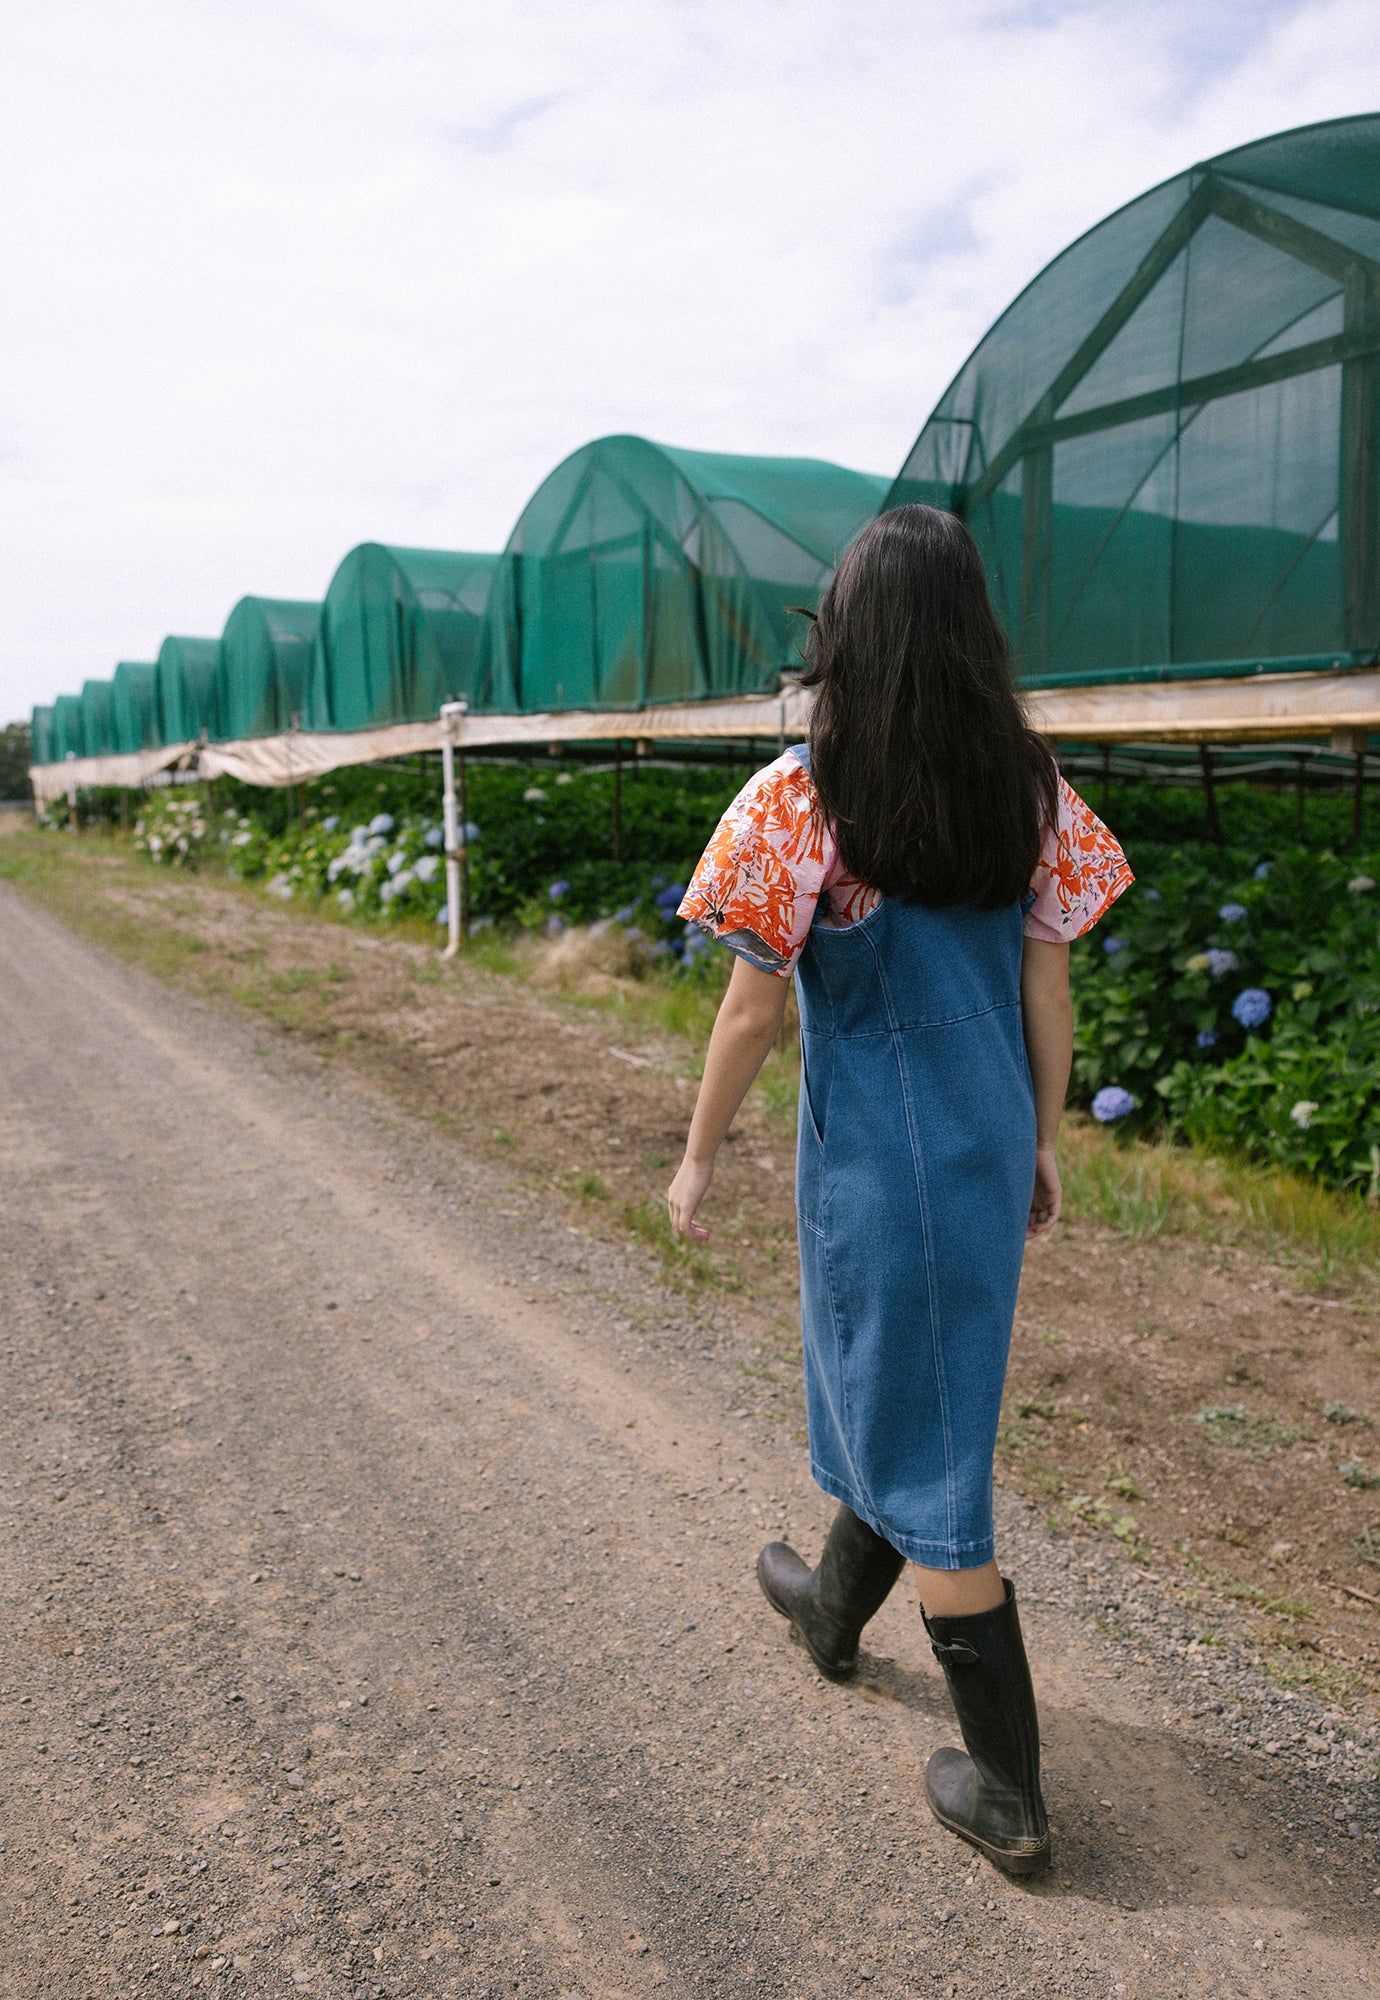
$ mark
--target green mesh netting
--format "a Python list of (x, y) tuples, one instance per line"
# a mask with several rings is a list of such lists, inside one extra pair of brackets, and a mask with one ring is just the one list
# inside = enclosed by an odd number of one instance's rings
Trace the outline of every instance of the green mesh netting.
[(112, 730), (113, 686), (111, 682), (94, 680), (84, 682), (80, 697), (80, 726), (81, 742), (79, 754), (88, 757), (109, 756), (112, 745)]
[(300, 725), (306, 702), (307, 688), (322, 607), (316, 603), (245, 596), (236, 604), (226, 623), (221, 641), (216, 704), (216, 737), (225, 742), (277, 734)]
[(111, 751), (117, 754), (130, 754), (159, 746), (162, 740), (159, 732), (156, 667), (151, 663), (121, 662), (116, 668), (112, 683), (111, 726)]
[(883, 503), (887, 481), (819, 460), (742, 457), (678, 450), (618, 435), (584, 446), (554, 470), (527, 504), (501, 558), (485, 623), (477, 706), (497, 712), (615, 708), (776, 690), (782, 669), (798, 665), (799, 626), (786, 607), (816, 601), (841, 552)]
[(1118, 678), (1141, 671), (1203, 673), (1368, 660), (1380, 639), (1380, 119), (1368, 115), (1282, 133), (1201, 164), (1117, 212), (1053, 260), (992, 327), (933, 411), (887, 500), (923, 499), (960, 513), (982, 545), (996, 601), (1031, 682)]
[(156, 668), (159, 731), (162, 743), (174, 744), (215, 737), (217, 730), (217, 687), (220, 651), (220, 640), (169, 636), (161, 645)]
[(497, 559), (496, 555), (404, 549), (369, 543), (353, 549), (336, 568), (322, 610), (304, 708), (303, 727), (314, 730), (356, 730), (398, 722), (434, 719), (444, 700), (473, 695), (478, 636)]
[(55, 746), (54, 713), (52, 705), (38, 705), (32, 708), (30, 730), (30, 763), (39, 767), (59, 760)]

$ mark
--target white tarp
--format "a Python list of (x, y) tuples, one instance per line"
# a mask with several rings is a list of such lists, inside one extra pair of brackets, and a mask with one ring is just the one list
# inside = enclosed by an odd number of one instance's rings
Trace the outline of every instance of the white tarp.
[[(1380, 733), (1380, 669), (1370, 667), (1334, 673), (1303, 673), (1031, 691), (1026, 700), (1033, 725), (1053, 739), (1072, 742), (1243, 741)], [(669, 705), (636, 710), (457, 717), (454, 740), (465, 749), (541, 747), (551, 744), (618, 740), (637, 743), (757, 739), (763, 746), (800, 741), (807, 729), (810, 695), (792, 685), (779, 696)], [(362, 732), (298, 733), (201, 747), (195, 775), (207, 779), (221, 774), (261, 786), (286, 786), (341, 768), (441, 748), (442, 722), (402, 724)], [(72, 782), (79, 786), (143, 784), (152, 773), (188, 757), (196, 746), (186, 744), (129, 757), (76, 760), (29, 770), (39, 800), (60, 797)]]
[(1114, 742), (1267, 740), (1380, 732), (1380, 669), (1370, 667), (1345, 672), (1268, 674), (1232, 679), (1096, 686), (1031, 692), (1027, 704), (1033, 725), (1052, 738), (1067, 741)]
[(439, 749), (442, 729), (438, 721), (395, 725), (359, 732), (290, 733), (279, 736), (208, 745), (201, 750), (197, 774), (206, 779), (224, 775), (255, 785), (280, 787), (320, 776), (337, 768), (376, 762), (416, 752)]
[(197, 747), (193, 741), (181, 744), (116, 756), (71, 759), (44, 766), (31, 766), (28, 773), (37, 801), (42, 804), (63, 796), (74, 786), (79, 789), (102, 787), (139, 787), (160, 771), (168, 768), (193, 755)]

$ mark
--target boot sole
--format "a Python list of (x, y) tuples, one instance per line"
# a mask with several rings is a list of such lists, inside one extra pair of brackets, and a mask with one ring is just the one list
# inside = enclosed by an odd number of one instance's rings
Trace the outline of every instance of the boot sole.
[(937, 1808), (927, 1792), (927, 1802), (936, 1821), (946, 1829), (977, 1850), (1002, 1872), (1014, 1878), (1027, 1878), (1047, 1868), (1051, 1861), (1051, 1844), (1047, 1836), (1041, 1847), (1032, 1851), (1012, 1853), (993, 1846), (974, 1834), (971, 1830), (947, 1816)]
[(840, 1683), (848, 1681), (856, 1675), (858, 1664), (856, 1655), (851, 1661), (841, 1664), (824, 1659), (816, 1650), (788, 1607), (775, 1596), (763, 1575), (759, 1558), (756, 1573), (760, 1588), (771, 1608), (788, 1621), (792, 1635), (806, 1650), (818, 1671), (827, 1679)]

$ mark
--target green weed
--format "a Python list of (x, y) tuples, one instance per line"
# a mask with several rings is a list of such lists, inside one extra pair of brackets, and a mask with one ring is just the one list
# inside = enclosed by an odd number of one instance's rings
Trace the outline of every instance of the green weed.
[(1115, 1515), (1105, 1502), (1087, 1494), (1076, 1494), (1066, 1504), (1066, 1511), (1070, 1517), (1088, 1527), (1108, 1533), (1124, 1544), (1133, 1560), (1143, 1561), (1149, 1556), (1149, 1542), (1141, 1535), (1133, 1516), (1127, 1514)]
[(611, 1197), (611, 1190), (597, 1173), (585, 1172), (573, 1177), (569, 1184), (570, 1192), (581, 1200), (592, 1201), (608, 1201)]
[(1353, 1545), (1360, 1555), (1362, 1560), (1371, 1565), (1380, 1568), (1380, 1523), (1366, 1525), (1359, 1536), (1353, 1538)]
[(1259, 1457), (1270, 1457), (1277, 1450), (1295, 1442), (1300, 1433), (1269, 1416), (1256, 1416), (1248, 1413), (1242, 1404), (1203, 1407), (1193, 1419), (1214, 1442), (1235, 1448), (1244, 1449)]
[(1232, 1600), (1249, 1603), (1264, 1613), (1296, 1621), (1308, 1620), (1315, 1616), (1312, 1607), (1304, 1600), (1284, 1595), (1273, 1595), (1259, 1586), (1247, 1583), (1228, 1583), (1217, 1585), (1223, 1595)]
[(1380, 1487), (1380, 1474), (1370, 1472), (1358, 1460), (1352, 1459), (1342, 1464), (1339, 1468), (1340, 1476), (1348, 1486), (1359, 1489), (1368, 1489)]
[(1028, 1425), (1012, 1421), (1005, 1421), (999, 1425), (997, 1436), (998, 1449), (1010, 1456), (1032, 1448), (1043, 1449), (1043, 1442)]
[(1015, 1399), (1014, 1408), (1018, 1417), (1038, 1416), (1047, 1420), (1052, 1419), (1058, 1414), (1054, 1401), (1023, 1394)]

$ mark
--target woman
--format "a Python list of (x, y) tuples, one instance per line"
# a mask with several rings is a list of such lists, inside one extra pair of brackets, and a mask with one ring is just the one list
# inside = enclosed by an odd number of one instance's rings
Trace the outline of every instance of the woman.
[(951, 1692), (966, 1750), (939, 1749), (926, 1769), (926, 1795), (937, 1818), (1011, 1874), (1030, 1874), (1049, 1860), (1049, 1834), (1040, 1790), (1037, 1719), (1013, 1588), (994, 1562), (991, 1467), (1025, 1236), (1052, 1228), (1062, 1200), (1054, 1146), (1072, 1058), (1067, 942), (1089, 928), (1133, 879), (1115, 840), (1058, 775), (1048, 749), (1026, 726), (975, 542), (954, 516), (916, 504), (881, 515), (848, 550), (818, 611), (804, 684), (816, 690), (809, 739), (754, 776), (722, 819), (680, 909), (738, 954), (713, 1033), (684, 1159), (667, 1196), (674, 1229), (695, 1240), (719, 1145), (780, 1028), (791, 974), (799, 994), (802, 1064), (796, 1189), (811, 1470), (841, 1506), (814, 1571), (782, 1542), (762, 1550), (757, 1574), (769, 1602), (791, 1621), (822, 1673), (842, 1679), (855, 1670), (859, 1637), (909, 1559), (917, 1568), (923, 1619)]

